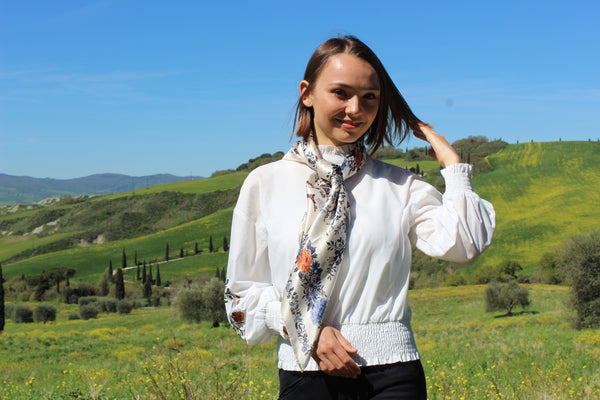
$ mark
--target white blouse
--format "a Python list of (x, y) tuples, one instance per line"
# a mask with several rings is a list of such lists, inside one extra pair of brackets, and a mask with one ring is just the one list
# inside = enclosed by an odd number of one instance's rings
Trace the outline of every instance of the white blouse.
[[(472, 191), (469, 164), (453, 164), (441, 171), (446, 183), (446, 191), (443, 195), (415, 174), (371, 158), (358, 173), (345, 182), (349, 195), (351, 213), (347, 245), (334, 289), (323, 319), (338, 329), (359, 352), (352, 356), (359, 365), (377, 365), (419, 359), (410, 324), (411, 311), (407, 301), (412, 246), (431, 256), (462, 263), (472, 260), (489, 246), (495, 226), (495, 213), (492, 205)], [(305, 183), (312, 171), (308, 166), (294, 161), (282, 160), (259, 167), (251, 172), (243, 184), (233, 216), (226, 289), (237, 301), (226, 301), (227, 315), (235, 314), (244, 321), (244, 329), (237, 332), (250, 344), (265, 342), (279, 334), (278, 367), (287, 370), (299, 370), (292, 348), (284, 332), (281, 314), (281, 297), (298, 253), (300, 224), (305, 213), (306, 201)], [(347, 147), (319, 146), (322, 156), (330, 162), (341, 162)], [(311, 359), (306, 370), (319, 370), (317, 363)]]

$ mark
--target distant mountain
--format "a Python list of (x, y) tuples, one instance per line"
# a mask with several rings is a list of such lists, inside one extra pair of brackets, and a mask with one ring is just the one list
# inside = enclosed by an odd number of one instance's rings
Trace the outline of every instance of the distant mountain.
[(0, 205), (11, 205), (17, 203), (34, 203), (50, 197), (59, 197), (65, 195), (95, 195), (115, 193), (138, 189), (165, 183), (176, 182), (191, 179), (202, 179), (202, 177), (181, 177), (168, 174), (160, 174), (138, 177), (109, 173), (97, 174), (79, 178), (69, 179), (36, 178), (24, 176), (13, 176), (0, 173)]

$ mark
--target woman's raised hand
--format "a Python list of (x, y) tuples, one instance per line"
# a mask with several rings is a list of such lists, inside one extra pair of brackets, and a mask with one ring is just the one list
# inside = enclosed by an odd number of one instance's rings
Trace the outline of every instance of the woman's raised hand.
[(350, 354), (355, 354), (358, 350), (353, 347), (341, 334), (338, 330), (325, 323), (324, 322), (313, 352), (313, 357), (318, 364), (321, 371), (329, 375), (350, 378), (355, 378), (362, 373), (360, 368), (350, 356)]
[(424, 123), (420, 123), (421, 132), (414, 132), (415, 136), (426, 141), (431, 145), (430, 156), (437, 159), (443, 169), (451, 164), (460, 163), (461, 161), (460, 157), (444, 136), (436, 133), (433, 129), (431, 125)]

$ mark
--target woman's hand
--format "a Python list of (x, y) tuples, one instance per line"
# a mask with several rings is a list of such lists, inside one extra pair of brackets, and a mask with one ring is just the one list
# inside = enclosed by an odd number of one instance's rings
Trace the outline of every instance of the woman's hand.
[(444, 168), (452, 164), (459, 163), (461, 162), (460, 156), (457, 153), (443, 135), (437, 134), (433, 129), (431, 125), (425, 123), (421, 123), (420, 126), (422, 134), (418, 132), (414, 132), (415, 136), (426, 141), (431, 145), (430, 156), (438, 160), (442, 168)]
[(323, 322), (322, 328), (313, 351), (313, 357), (319, 366), (320, 370), (329, 375), (350, 378), (357, 378), (361, 373), (360, 367), (356, 363), (350, 356), (350, 354), (355, 354), (358, 350), (353, 347), (341, 334), (338, 330)]

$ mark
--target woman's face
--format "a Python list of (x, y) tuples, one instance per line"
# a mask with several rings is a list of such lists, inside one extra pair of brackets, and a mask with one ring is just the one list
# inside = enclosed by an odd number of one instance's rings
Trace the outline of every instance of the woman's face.
[(323, 145), (334, 145), (338, 146), (355, 142), (368, 130), (376, 117), (379, 108), (380, 94), (379, 79), (374, 69), (368, 62), (353, 55), (340, 53), (330, 57), (313, 84), (310, 91), (306, 91), (310, 83), (302, 80), (300, 87), (303, 104), (307, 107), (312, 107), (314, 112), (314, 126), (318, 144)]

